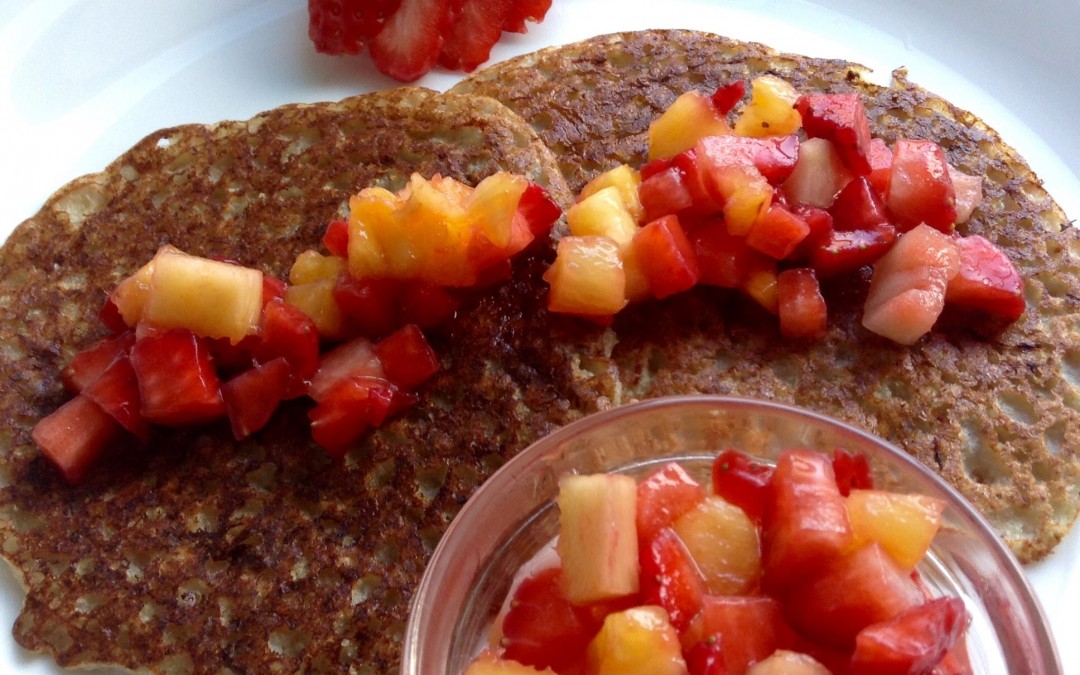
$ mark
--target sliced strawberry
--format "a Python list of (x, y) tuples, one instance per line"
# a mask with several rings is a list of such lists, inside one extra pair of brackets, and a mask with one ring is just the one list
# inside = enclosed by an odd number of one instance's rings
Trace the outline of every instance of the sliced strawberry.
[(348, 254), (348, 222), (341, 220), (333, 220), (328, 225), (322, 239), (323, 244), (331, 254), (343, 258), (347, 258)]
[(636, 232), (632, 241), (633, 249), (648, 282), (649, 288), (655, 297), (662, 298), (687, 290), (696, 285), (700, 277), (696, 255), (680, 224), (678, 217), (674, 215), (669, 215), (649, 223)]
[(89, 467), (101, 456), (106, 446), (122, 430), (117, 422), (97, 405), (82, 395), (78, 395), (38, 422), (32, 432), (32, 439), (42, 452), (61, 472), (68, 483), (75, 484), (81, 481)]
[(815, 93), (802, 95), (796, 102), (795, 107), (802, 117), (803, 126), (809, 138), (823, 138), (833, 142), (848, 168), (857, 176), (864, 176), (871, 173), (872, 168), (869, 160), (871, 133), (862, 97), (857, 92), (842, 94)]
[(810, 266), (822, 277), (829, 277), (856, 270), (878, 260), (892, 248), (897, 239), (895, 227), (887, 224), (882, 224), (866, 230), (831, 231), (812, 248), (809, 255)]
[(524, 217), (529, 229), (535, 237), (547, 236), (562, 213), (561, 209), (550, 196), (546, 189), (538, 184), (530, 182), (525, 191), (520, 198), (517, 209), (518, 213)]
[(720, 214), (724, 205), (709, 192), (708, 176), (699, 164), (696, 155), (695, 149), (691, 148), (670, 158), (672, 166), (678, 169), (682, 183), (691, 195), (692, 205), (686, 212), (702, 216), (710, 216)]
[(641, 581), (640, 595), (644, 604), (659, 605), (665, 609), (673, 626), (682, 633), (700, 610), (707, 588), (705, 579), (683, 542), (672, 528), (664, 528), (642, 546), (640, 557)]
[(379, 71), (402, 82), (414, 82), (428, 72), (438, 60), (444, 41), (444, 36), (452, 24), (451, 0), (402, 0), (394, 13), (385, 23), (370, 45), (371, 55)]
[(464, 0), (452, 29), (446, 39), (439, 57), (439, 63), (450, 69), (470, 72), (489, 59), (491, 49), (499, 40), (508, 17), (514, 10), (514, 0)]
[(644, 212), (646, 221), (652, 221), (667, 215), (676, 214), (695, 205), (693, 195), (684, 182), (683, 173), (672, 164), (643, 179), (639, 189), (639, 195)]
[(706, 496), (706, 490), (677, 463), (672, 462), (665, 465), (638, 484), (636, 496), (636, 525), (639, 541), (649, 541), (661, 530), (669, 526), (678, 518), (701, 502)]
[(131, 350), (131, 362), (138, 379), (142, 416), (150, 423), (168, 426), (187, 426), (205, 422), (224, 416), (225, 410), (221, 397), (219, 383), (206, 342), (187, 330), (175, 329), (140, 337)]
[(1015, 266), (1005, 253), (990, 241), (977, 234), (953, 240), (959, 250), (960, 270), (948, 283), (945, 299), (949, 303), (973, 308), (1011, 320), (1019, 318), (1026, 306), (1023, 280)]
[(323, 400), (335, 386), (349, 377), (364, 376), (385, 379), (385, 372), (379, 359), (375, 354), (371, 341), (364, 338), (356, 338), (342, 344), (323, 355), (318, 368), (308, 386), (308, 394), (318, 402)]
[(339, 274), (333, 289), (333, 299), (347, 320), (349, 334), (374, 338), (386, 335), (398, 325), (397, 313), (402, 282), (395, 279), (370, 277), (362, 279), (355, 277), (346, 270)]
[(301, 310), (295, 306), (281, 301), (276, 301), (269, 304), (264, 308), (257, 342), (253, 347), (253, 353), (258, 363), (267, 363), (278, 358), (285, 358), (291, 369), (292, 384), (288, 398), (303, 395), (305, 387), (304, 383), (315, 374), (319, 366), (319, 336), (314, 322)]
[(238, 441), (246, 438), (265, 426), (282, 401), (287, 397), (292, 381), (292, 368), (285, 358), (279, 357), (266, 363), (257, 365), (224, 383), (221, 388), (221, 392), (234, 436)]
[(697, 257), (700, 274), (700, 283), (727, 288), (738, 288), (744, 283), (754, 269), (761, 267), (762, 263), (769, 259), (765, 255), (747, 245), (745, 237), (729, 234), (723, 220), (715, 219), (704, 219), (686, 223), (686, 233)]
[(551, 0), (515, 0), (512, 4), (512, 10), (504, 18), (503, 31), (525, 34), (527, 31), (526, 21), (537, 23), (543, 20), (551, 5)]
[(727, 450), (720, 453), (713, 462), (711, 474), (713, 492), (727, 501), (741, 508), (755, 523), (760, 524), (764, 515), (774, 468), (736, 450)]
[(813, 270), (808, 268), (792, 268), (779, 273), (777, 283), (779, 324), (781, 333), (786, 339), (816, 338), (824, 335), (827, 327), (827, 311), (825, 301), (820, 291), (820, 286)]
[(884, 224), (889, 224), (889, 218), (882, 198), (866, 177), (858, 177), (847, 184), (837, 195), (828, 210), (832, 216), (834, 229), (842, 231), (859, 230), (869, 230)]
[(703, 600), (702, 610), (681, 638), (684, 645), (692, 645), (707, 641), (719, 642), (719, 653), (724, 665), (724, 670), (704, 672), (745, 673), (750, 665), (767, 657), (779, 648), (789, 647), (795, 641), (795, 635), (783, 617), (780, 602), (773, 598), (764, 596), (725, 596), (707, 595)]
[(386, 378), (402, 389), (409, 390), (414, 389), (440, 370), (441, 366), (437, 356), (428, 343), (419, 327), (414, 324), (409, 324), (399, 329), (374, 345), (373, 351), (383, 367)]
[(772, 184), (778, 184), (790, 176), (798, 159), (800, 142), (796, 134), (760, 138), (731, 135), (705, 137), (696, 146), (697, 161), (704, 163), (703, 170), (708, 171), (708, 167), (714, 167), (735, 164), (751, 164)]
[(873, 489), (874, 483), (867, 457), (861, 453), (853, 453), (841, 448), (835, 448), (833, 455), (833, 466), (838, 488), (843, 496), (847, 497), (852, 489), (862, 490)]
[(746, 236), (746, 241), (749, 246), (777, 260), (783, 260), (790, 256), (811, 232), (809, 224), (800, 216), (781, 204), (774, 203), (755, 220)]
[(348, 376), (338, 381), (318, 400), (318, 404), (309, 411), (312, 438), (332, 457), (341, 458), (356, 441), (371, 428), (380, 426), (394, 412), (408, 405), (409, 401), (400, 397), (397, 387), (387, 380), (378, 377), (362, 376)]
[(572, 605), (562, 593), (560, 581), (561, 569), (556, 567), (544, 570), (522, 581), (513, 595), (509, 610), (503, 619), (502, 628), (505, 657), (539, 669), (551, 668), (557, 672), (563, 672), (584, 661), (587, 646), (599, 628), (588, 608)]
[[(454, 316), (461, 303), (460, 299), (444, 287), (428, 282), (419, 280), (404, 283), (400, 292), (397, 325), (415, 324), (424, 329), (434, 328)], [(488, 268), (481, 276), (477, 284), (484, 285), (509, 278), (509, 261), (506, 261), (505, 277), (500, 278), (496, 277), (497, 267)]]
[(82, 391), (101, 375), (116, 358), (129, 352), (135, 341), (135, 334), (133, 330), (128, 330), (120, 334), (104, 338), (76, 354), (61, 373), (61, 379), (66, 389), (72, 393), (78, 393)]
[(853, 675), (896, 675), (912, 673), (929, 673), (941, 662), (952, 647), (961, 639), (970, 621), (970, 615), (960, 597), (934, 599), (900, 614), (893, 619), (866, 627), (856, 636), (855, 647), (851, 662)]
[(401, 0), (308, 0), (309, 22), (309, 36), (319, 52), (333, 55), (358, 54), (363, 50), (364, 44), (378, 34), (387, 18), (395, 12)]
[(118, 422), (123, 427), (141, 440), (146, 441), (150, 434), (150, 428), (140, 412), (140, 397), (138, 380), (134, 369), (127, 354), (122, 354), (115, 359), (82, 393)]
[(711, 96), (711, 100), (715, 109), (720, 115), (724, 116), (728, 115), (731, 111), (743, 98), (745, 94), (745, 83), (742, 79), (727, 84), (719, 86)]

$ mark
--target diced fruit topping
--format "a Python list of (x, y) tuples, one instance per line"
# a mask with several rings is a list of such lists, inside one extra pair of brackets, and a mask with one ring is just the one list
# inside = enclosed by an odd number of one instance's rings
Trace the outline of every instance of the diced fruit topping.
[(32, 435), (33, 440), (43, 453), (60, 471), (67, 482), (74, 484), (80, 482), (89, 468), (103, 453), (110, 442), (121, 432), (121, 428), (113, 418), (85, 396), (77, 395), (35, 425)]
[(871, 170), (869, 159), (871, 135), (869, 123), (861, 96), (855, 92), (844, 94), (832, 94), (814, 93), (801, 95), (794, 106), (800, 114), (804, 128), (809, 138), (821, 138), (831, 141), (836, 147), (848, 169), (856, 176), (866, 176)]
[(893, 147), (893, 157), (885, 201), (900, 230), (909, 230), (921, 224), (926, 224), (946, 233), (951, 232), (957, 219), (956, 199), (948, 164), (941, 148), (934, 141), (899, 139)]
[(645, 605), (614, 613), (607, 616), (599, 633), (589, 645), (588, 654), (588, 672), (600, 675), (687, 675), (686, 665), (682, 655), (677, 631), (670, 623), (666, 612), (660, 607)]
[(974, 235), (953, 240), (959, 252), (959, 271), (948, 283), (945, 298), (946, 302), (977, 309), (1010, 320), (1017, 320), (1025, 309), (1026, 303), (1022, 278), (1015, 266), (1003, 251), (984, 237)]
[(499, 0), (309, 0), (309, 36), (318, 52), (333, 55), (357, 55), (368, 45), (377, 68), (386, 75), (404, 82), (410, 82), (424, 75), (437, 63), (449, 69), (471, 71), (488, 59), (492, 47), (501, 38), (503, 31), (526, 33), (526, 21), (541, 22), (550, 7), (551, 0), (532, 0), (524, 2)]
[(696, 91), (690, 91), (679, 96), (663, 114), (649, 126), (649, 160), (673, 156), (694, 147), (700, 138), (730, 134), (731, 130), (723, 113), (718, 112), (711, 99)]
[(853, 675), (899, 675), (905, 673), (930, 673), (942, 661), (951, 648), (960, 641), (970, 622), (970, 616), (960, 598), (936, 598), (903, 612), (893, 618), (866, 627), (857, 635), (851, 664)]
[(599, 629), (599, 625), (588, 608), (570, 603), (562, 592), (561, 569), (554, 566), (523, 580), (514, 593), (508, 610), (502, 621), (500, 645), (506, 658), (538, 668), (552, 668), (562, 672), (574, 664), (583, 662), (588, 644)]

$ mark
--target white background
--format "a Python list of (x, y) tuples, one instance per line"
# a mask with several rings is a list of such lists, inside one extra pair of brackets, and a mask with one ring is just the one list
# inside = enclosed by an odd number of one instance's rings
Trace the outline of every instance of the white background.
[[(243, 118), (287, 102), (331, 100), (395, 84), (375, 72), (366, 58), (340, 59), (317, 55), (307, 39), (306, 0), (5, 0), (0, 6), (0, 239), (37, 210), (51, 192), (73, 177), (98, 170), (145, 135), (167, 125)], [(977, 113), (1025, 156), (1070, 217), (1080, 218), (1080, 44), (1072, 31), (1080, 24), (1080, 0), (949, 0), (818, 0), (667, 0), (649, 3), (614, 0), (556, 0), (547, 20), (524, 36), (510, 36), (493, 51), (494, 60), (604, 32), (657, 27), (697, 28), (811, 55), (846, 58), (873, 67), (882, 83), (894, 67), (907, 66), (912, 80)], [(1075, 530), (1050, 559), (1028, 570), (1057, 636), (1065, 672), (1080, 673), (1080, 641), (1068, 638), (1080, 624), (1080, 534)], [(24, 653), (9, 635), (22, 596), (11, 576), (0, 572), (0, 672), (62, 673), (49, 659)], [(457, 79), (450, 73), (433, 73), (418, 83), (443, 90)]]

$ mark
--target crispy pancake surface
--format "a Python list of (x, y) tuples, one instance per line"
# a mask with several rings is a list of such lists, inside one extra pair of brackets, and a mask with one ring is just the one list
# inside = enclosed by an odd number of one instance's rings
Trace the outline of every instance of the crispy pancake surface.
[(1003, 248), (1024, 276), (1028, 310), (1018, 322), (1005, 328), (976, 315), (947, 310), (934, 331), (911, 349), (872, 335), (858, 324), (868, 280), (865, 276), (833, 280), (824, 289), (830, 312), (828, 336), (818, 342), (790, 343), (780, 339), (774, 320), (719, 294), (700, 291), (662, 305), (644, 305), (619, 318), (610, 337), (618, 346), (597, 367), (609, 376), (603, 386), (620, 401), (693, 391), (755, 396), (791, 402), (841, 418), (895, 442), (941, 474), (979, 507), (1023, 561), (1044, 557), (1073, 525), (1080, 502), (1080, 238), (1024, 161), (978, 118), (907, 81), (899, 70), (888, 88), (867, 81), (865, 68), (842, 61), (802, 57), (705, 33), (675, 30), (613, 34), (512, 59), (472, 75), (453, 90), (495, 96), (526, 118), (555, 152), (572, 188), (577, 192), (593, 175), (624, 162), (638, 167), (647, 157), (647, 127), (679, 94), (694, 88), (709, 94), (719, 85), (765, 73), (778, 74), (801, 91), (858, 91), (863, 94), (874, 134), (890, 142), (900, 137), (933, 139), (943, 146), (952, 165), (970, 174), (983, 176), (984, 202), (960, 231), (985, 236)]
[[(143, 140), (100, 174), (85, 176), (62, 188), (9, 238), (0, 255), (0, 408), (5, 419), (0, 454), (0, 523), (4, 554), (29, 591), (14, 633), (30, 649), (52, 652), (61, 664), (113, 663), (171, 673), (394, 672), (409, 598), (434, 542), (463, 501), (494, 465), (503, 446), (520, 447), (535, 431), (515, 428), (513, 403), (498, 386), (473, 383), (465, 398), (453, 398), (453, 369), (431, 388), (444, 404), (427, 399), (413, 418), (390, 426), (345, 464), (331, 462), (308, 438), (305, 405), (296, 402), (250, 443), (234, 443), (226, 423), (188, 431), (160, 431), (146, 447), (121, 447), (77, 488), (66, 487), (29, 440), (31, 427), (64, 399), (58, 373), (73, 354), (104, 332), (96, 317), (106, 292), (168, 243), (201, 255), (222, 255), (284, 277), (298, 252), (319, 247), (324, 225), (344, 208), (348, 195), (373, 182), (399, 188), (411, 171), (452, 175), (473, 184), (501, 168), (532, 177), (565, 204), (569, 194), (553, 158), (521, 119), (492, 99), (405, 89), (327, 104), (290, 106), (262, 114), (249, 121), (165, 129)], [(464, 423), (465, 433), (445, 432)]]

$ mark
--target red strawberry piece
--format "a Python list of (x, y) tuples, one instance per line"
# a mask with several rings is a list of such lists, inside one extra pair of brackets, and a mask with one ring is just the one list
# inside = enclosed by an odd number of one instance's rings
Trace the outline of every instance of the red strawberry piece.
[(639, 541), (647, 541), (655, 537), (658, 533), (705, 499), (706, 490), (698, 483), (677, 463), (671, 462), (666, 464), (637, 485), (637, 498), (636, 525)]
[(243, 372), (222, 385), (221, 392), (234, 436), (238, 440), (242, 440), (262, 428), (270, 419), (282, 400), (287, 396), (291, 383), (291, 367), (285, 358), (280, 357), (263, 364), (258, 365)]
[(636, 233), (632, 241), (633, 250), (648, 281), (650, 289), (655, 297), (662, 298), (690, 289), (699, 282), (700, 276), (696, 255), (676, 215), (668, 215), (648, 223)]
[[(423, 280), (404, 282), (400, 291), (397, 324), (415, 324), (423, 329), (433, 328), (452, 317), (462, 302), (446, 288)], [(502, 267), (496, 266), (482, 272), (477, 283), (481, 286), (497, 280), (496, 276)], [(505, 261), (505, 278), (509, 278), (509, 261)]]
[(76, 354), (61, 373), (61, 379), (66, 389), (72, 393), (80, 393), (103, 373), (116, 358), (129, 352), (135, 341), (135, 335), (134, 331), (129, 330), (118, 335), (104, 338)]
[(428, 343), (419, 327), (412, 323), (399, 329), (376, 344), (373, 350), (381, 363), (388, 379), (400, 388), (412, 389), (420, 385), (440, 369), (441, 365), (437, 356)]
[(726, 450), (718, 455), (713, 463), (711, 472), (713, 493), (741, 508), (751, 519), (760, 524), (763, 519), (769, 494), (769, 487), (774, 471), (772, 466), (758, 461), (746, 454), (736, 450)]
[(341, 382), (349, 377), (362, 376), (385, 379), (385, 372), (379, 359), (374, 352), (372, 342), (364, 338), (355, 338), (350, 341), (342, 344), (323, 355), (317, 369), (308, 386), (308, 394), (319, 403)]
[(68, 483), (73, 484), (80, 482), (89, 468), (100, 456), (109, 442), (120, 432), (121, 428), (116, 421), (88, 398), (78, 395), (38, 422), (32, 432), (32, 439), (42, 452), (61, 472)]
[(952, 647), (960, 640), (970, 621), (970, 617), (961, 598), (951, 597), (940, 597), (901, 613), (893, 619), (868, 626), (857, 635), (851, 661), (852, 673), (859, 675), (865, 674), (886, 675), (914, 673), (929, 673), (941, 662)]
[(825, 300), (821, 294), (819, 283), (813, 270), (808, 268), (792, 268), (780, 273), (777, 280), (778, 306), (779, 323), (781, 334), (787, 339), (816, 338), (825, 334), (827, 324), (827, 312)]
[(268, 274), (264, 274), (263, 277), (262, 303), (264, 307), (274, 300), (283, 300), (287, 285), (283, 280)]
[(675, 531), (665, 527), (650, 541), (643, 545), (640, 555), (641, 573), (641, 595), (644, 603), (659, 605), (667, 611), (672, 624), (682, 633), (702, 607), (703, 599), (707, 591), (706, 582), (689, 552)]
[(129, 327), (120, 312), (118, 307), (110, 294), (106, 299), (99, 312), (99, 319), (105, 327), (115, 334), (119, 334), (127, 331)]
[(743, 99), (745, 92), (745, 81), (738, 80), (718, 87), (711, 97), (711, 100), (715, 109), (721, 116), (725, 116)]
[(436, 63), (444, 43), (444, 37), (452, 25), (451, 0), (402, 0), (397, 10), (385, 23), (370, 45), (371, 55), (379, 71), (402, 82), (414, 82), (428, 72)]
[(101, 375), (83, 391), (83, 395), (95, 403), (127, 430), (143, 441), (149, 440), (150, 428), (140, 413), (140, 395), (138, 382), (135, 371), (128, 356), (124, 354), (114, 359)]
[(1011, 320), (1018, 319), (1026, 307), (1023, 279), (1014, 264), (1000, 248), (982, 236), (972, 235), (954, 240), (960, 253), (960, 271), (947, 283), (946, 302), (969, 307)]
[(846, 497), (852, 489), (874, 489), (874, 483), (867, 457), (860, 453), (853, 453), (841, 448), (835, 448), (833, 455), (833, 466), (838, 487), (842, 495)]
[(351, 376), (338, 381), (319, 401), (309, 413), (312, 437), (332, 457), (341, 458), (358, 439), (371, 428), (379, 426), (391, 415), (411, 403), (411, 399), (400, 399), (397, 387), (383, 378), (364, 376)]
[(491, 48), (497, 43), (502, 34), (502, 27), (507, 17), (513, 9), (514, 0), (464, 0), (456, 21), (443, 46), (438, 62), (446, 68), (470, 72), (489, 58)]
[(365, 44), (378, 34), (387, 19), (397, 10), (400, 0), (308, 0), (309, 20), (309, 36), (319, 52), (333, 55), (360, 54)]
[(562, 211), (543, 187), (535, 183), (530, 182), (519, 200), (517, 213), (524, 217), (532, 234), (537, 237), (548, 235)]
[(588, 608), (572, 605), (563, 595), (559, 579), (562, 571), (557, 567), (544, 570), (523, 580), (514, 593), (509, 610), (503, 619), (502, 628), (505, 657), (536, 668), (551, 668), (559, 672), (564, 672), (583, 662), (588, 644), (599, 628)]
[(397, 318), (402, 282), (396, 279), (384, 278), (356, 278), (346, 270), (339, 275), (332, 292), (335, 301), (347, 320), (350, 334), (371, 337), (383, 336), (393, 330), (399, 323)]
[(502, 27), (504, 31), (523, 34), (527, 32), (526, 21), (538, 23), (544, 19), (551, 5), (551, 0), (516, 0), (511, 3), (511, 10), (504, 18)]
[(341, 220), (334, 220), (329, 223), (322, 239), (324, 245), (331, 254), (343, 258), (347, 258), (348, 254), (348, 222)]
[(260, 363), (267, 363), (278, 358), (284, 358), (290, 366), (293, 386), (287, 398), (303, 394), (303, 383), (315, 374), (319, 366), (319, 336), (314, 322), (300, 309), (282, 301), (276, 301), (269, 304), (264, 308), (257, 342), (253, 347), (254, 358)]
[(191, 332), (183, 329), (175, 329), (145, 336), (137, 341), (131, 351), (131, 362), (138, 379), (142, 415), (148, 422), (168, 426), (186, 426), (205, 422), (224, 416), (225, 410), (219, 388), (219, 381), (206, 343)]
[(863, 102), (859, 93), (834, 94), (815, 93), (801, 96), (796, 102), (795, 107), (800, 113), (806, 133), (810, 138), (824, 138), (833, 142), (848, 168), (857, 176), (867, 176), (873, 169), (870, 160), (871, 131)]

